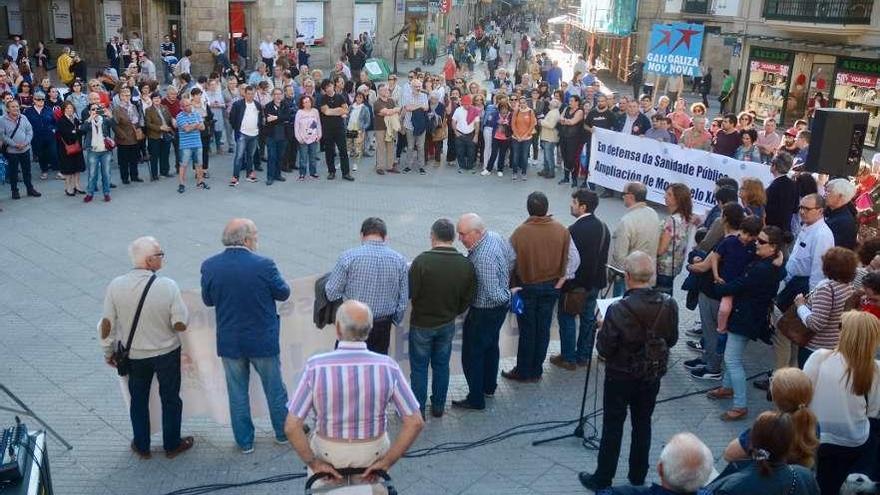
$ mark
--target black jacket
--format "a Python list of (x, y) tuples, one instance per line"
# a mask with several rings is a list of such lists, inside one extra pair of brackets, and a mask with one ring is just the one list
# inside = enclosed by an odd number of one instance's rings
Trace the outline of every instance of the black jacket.
[[(236, 137), (240, 134), (240, 129), (243, 118), (245, 112), (246, 102), (243, 98), (233, 103), (230, 112), (230, 124), (234, 132)], [(264, 115), (262, 107), (255, 99), (253, 102), (255, 104), (258, 111), (258, 129), (262, 130), (264, 125)]]
[(833, 234), (836, 247), (844, 247), (853, 250), (856, 248), (857, 242), (858, 226), (856, 218), (856, 211), (851, 202), (834, 210), (828, 209), (825, 210), (825, 221)]
[(652, 124), (646, 115), (640, 112), (633, 124), (633, 128), (638, 127), (638, 131), (633, 133), (633, 129), (622, 129), (626, 125), (627, 117), (625, 112), (619, 116), (616, 130), (619, 132), (623, 132), (627, 134), (636, 135), (644, 135), (647, 130), (652, 128)]
[[(608, 308), (601, 330), (597, 335), (596, 347), (600, 355), (605, 358), (606, 378), (625, 380), (640, 380), (644, 378), (636, 371), (645, 360), (644, 351), (650, 327), (656, 320), (655, 332), (657, 336), (664, 339), (669, 350), (675, 345), (678, 339), (678, 307), (676, 301), (669, 296), (652, 288), (643, 288), (626, 291), (622, 301), (617, 301)], [(632, 311), (628, 310), (623, 301), (628, 304)]]
[(321, 329), (325, 326), (330, 324), (335, 323), (335, 314), (339, 307), (343, 303), (342, 299), (334, 301), (329, 301), (326, 295), (326, 284), (329, 279), (330, 273), (326, 273), (315, 281), (315, 298), (313, 308), (313, 321), (317, 328)]
[(563, 292), (576, 287), (582, 287), (588, 290), (605, 288), (607, 281), (607, 271), (604, 260), (607, 260), (611, 235), (606, 225), (593, 214), (591, 214), (574, 222), (568, 229), (581, 260), (574, 279), (566, 281)]
[(768, 317), (774, 298), (778, 292), (779, 284), (785, 275), (785, 268), (772, 265), (772, 259), (759, 259), (748, 266), (744, 274), (736, 279), (715, 287), (716, 293), (721, 296), (735, 296), (728, 326), (730, 332), (747, 337), (752, 340), (760, 339), (767, 340), (770, 334)]
[(286, 127), (290, 126), (290, 110), (286, 101), (282, 100), (280, 104), (276, 106), (273, 100), (265, 105), (263, 114), (266, 118), (271, 115), (277, 116), (279, 118), (272, 122), (265, 121), (265, 137), (272, 139), (285, 139), (286, 135)]
[(765, 224), (778, 227), (785, 232), (791, 232), (791, 220), (792, 216), (796, 211), (799, 199), (797, 190), (797, 186), (793, 180), (784, 175), (774, 179), (770, 185), (766, 189), (767, 202), (765, 212)]

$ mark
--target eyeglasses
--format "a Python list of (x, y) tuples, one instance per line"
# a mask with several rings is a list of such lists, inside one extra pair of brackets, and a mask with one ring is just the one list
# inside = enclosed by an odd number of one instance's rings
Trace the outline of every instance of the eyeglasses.
[(804, 211), (818, 210), (822, 208), (820, 207), (809, 207), (801, 205), (799, 206), (799, 210)]

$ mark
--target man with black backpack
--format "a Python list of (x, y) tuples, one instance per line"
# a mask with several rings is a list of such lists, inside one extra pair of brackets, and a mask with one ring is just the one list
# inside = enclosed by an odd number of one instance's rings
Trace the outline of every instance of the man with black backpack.
[(678, 309), (676, 301), (669, 296), (651, 287), (655, 272), (655, 259), (642, 251), (635, 251), (626, 257), (624, 263), (626, 291), (622, 299), (609, 306), (597, 337), (597, 350), (605, 360), (605, 374), (603, 403), (604, 417), (596, 473), (581, 472), (578, 476), (582, 485), (595, 492), (610, 487), (615, 474), (621, 446), (623, 425), (629, 408), (632, 425), (628, 479), (632, 485), (643, 485), (647, 474), (651, 437), (651, 420), (662, 376), (666, 373), (670, 348), (678, 341)]

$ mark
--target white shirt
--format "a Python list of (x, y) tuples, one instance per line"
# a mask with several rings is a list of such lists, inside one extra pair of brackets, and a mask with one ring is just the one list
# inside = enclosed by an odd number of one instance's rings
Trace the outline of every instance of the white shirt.
[(255, 102), (251, 102), (249, 103), (245, 102), (245, 109), (240, 128), (240, 132), (245, 135), (253, 137), (258, 135), (259, 131), (258, 126), (258, 111)]
[(259, 47), (262, 58), (268, 58), (274, 59), (276, 55), (275, 45), (270, 42), (265, 41), (261, 42)]
[(460, 106), (453, 114), (453, 121), (455, 125), (455, 129), (462, 134), (469, 134), (475, 131), (475, 125), (479, 120), (479, 118), (475, 118), (472, 122), (468, 123), (467, 120), (467, 110), (464, 106)]
[(880, 411), (880, 369), (876, 369), (880, 363), (875, 362), (875, 374), (870, 392), (866, 396), (854, 395), (846, 379), (846, 363), (842, 355), (830, 350), (820, 349), (811, 354), (805, 364), (804, 371), (809, 377), (813, 385), (814, 393), (810, 408), (817, 416), (820, 432), (820, 442), (849, 447), (859, 447), (869, 438), (869, 417), (876, 417)]
[(7, 55), (14, 61), (17, 59), (20, 47), (21, 46), (16, 43), (11, 43), (13, 44), (10, 44), (7, 51)]
[(184, 57), (179, 60), (177, 64), (177, 68), (179, 73), (191, 73), (191, 62), (188, 57)]
[(213, 40), (208, 49), (213, 53), (221, 54), (225, 53), (227, 49), (227, 45), (224, 41), (220, 40)]
[(814, 289), (818, 283), (825, 278), (822, 268), (822, 257), (826, 251), (834, 246), (834, 239), (833, 234), (823, 218), (813, 224), (802, 227), (798, 236), (786, 265), (786, 282), (797, 276), (809, 276), (809, 290)]

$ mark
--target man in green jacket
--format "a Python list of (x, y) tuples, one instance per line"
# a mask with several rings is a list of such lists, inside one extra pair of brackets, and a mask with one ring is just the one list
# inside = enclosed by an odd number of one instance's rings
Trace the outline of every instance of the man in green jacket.
[(422, 253), (413, 260), (409, 272), (409, 285), (412, 307), (409, 331), (409, 350), (411, 373), (411, 387), (420, 405), (421, 413), (425, 415), (427, 399), (428, 367), (430, 363), (433, 373), (431, 403), (431, 412), (434, 417), (442, 417), (444, 410), (449, 380), (449, 364), (455, 330), (455, 319), (468, 308), (476, 290), (476, 275), (472, 264), (453, 247), (456, 229), (450, 220), (442, 218), (434, 222), (431, 229), (431, 249)]

